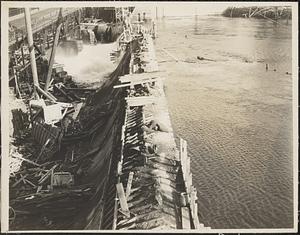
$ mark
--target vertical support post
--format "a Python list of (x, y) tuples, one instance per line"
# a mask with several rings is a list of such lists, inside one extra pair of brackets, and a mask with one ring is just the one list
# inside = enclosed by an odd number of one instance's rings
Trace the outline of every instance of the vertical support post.
[(278, 7), (276, 5), (274, 11), (275, 9), (275, 19), (277, 22), (278, 18)]
[(117, 224), (118, 207), (118, 201), (117, 194), (115, 198), (114, 211), (114, 216), (112, 230), (116, 230)]
[[(120, 175), (122, 174), (122, 165), (121, 161), (119, 161), (117, 167), (117, 174)], [(122, 158), (123, 158), (123, 157), (122, 156)]]
[(185, 173), (186, 177), (186, 181), (188, 181), (190, 174), (190, 158), (186, 156), (186, 169)]
[(192, 173), (190, 173), (190, 174), (185, 177), (187, 177), (186, 182), (186, 187), (187, 193), (191, 193), (192, 181)]
[(49, 63), (49, 67), (47, 75), (47, 77), (44, 90), (47, 91), (49, 86), (50, 81), (52, 73), (53, 63), (54, 65), (54, 59), (56, 51), (56, 50), (58, 43), (59, 36), (61, 27), (62, 27), (62, 22), (57, 28), (55, 35), (55, 39), (54, 40), (51, 54)]
[(21, 54), (22, 62), (23, 66), (25, 66), (25, 62), (24, 53), (23, 45), (24, 45), (22, 42), (21, 47)]
[(33, 44), (33, 37), (31, 25), (31, 20), (30, 11), (28, 7), (26, 7), (25, 10), (25, 16), (26, 26), (28, 37), (28, 43), (30, 55), (30, 60), (31, 64), (32, 72), (34, 87), (34, 92), (35, 98), (37, 95), (36, 87), (39, 87), (38, 77), (36, 63), (35, 52)]
[(191, 192), (191, 205), (192, 219), (194, 223), (195, 229), (199, 229), (200, 227), (200, 225), (198, 215), (198, 209), (196, 201), (197, 201), (197, 192), (195, 187), (192, 187)]
[(80, 9), (78, 12), (78, 16), (79, 30), (79, 39), (81, 39), (81, 27), (80, 26), (82, 13)]
[(71, 16), (67, 15), (66, 18), (64, 25), (65, 25), (64, 28), (64, 35), (67, 36), (69, 32), (69, 17)]
[(188, 176), (187, 172), (188, 164), (187, 159), (188, 161), (187, 156), (187, 143), (184, 139), (183, 142), (184, 153), (183, 151), (185, 166), (185, 170), (184, 168), (185, 172), (184, 171), (185, 175), (185, 179), (186, 181), (188, 180)]
[(21, 92), (20, 93), (18, 82), (18, 78), (17, 73), (15, 68), (14, 66), (13, 70), (15, 82), (16, 89), (18, 96), (18, 98), (22, 99)]

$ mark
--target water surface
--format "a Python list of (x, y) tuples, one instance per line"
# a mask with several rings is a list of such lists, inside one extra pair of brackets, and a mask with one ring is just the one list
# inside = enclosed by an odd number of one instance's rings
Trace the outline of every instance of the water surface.
[[(202, 223), (215, 229), (234, 228), (288, 228), (293, 226), (293, 184), (292, 161), (292, 78), (290, 74), (292, 65), (291, 25), (277, 24), (264, 20), (233, 18), (226, 18), (219, 16), (199, 16), (197, 17), (167, 17), (157, 22), (158, 36), (155, 43), (160, 70), (164, 71), (167, 98), (173, 127), (175, 134), (187, 140), (192, 163), (193, 183), (197, 187), (200, 218)], [(198, 60), (197, 55), (211, 60)], [(168, 55), (163, 49), (167, 50), (172, 56)], [(268, 63), (268, 71), (265, 70)]]

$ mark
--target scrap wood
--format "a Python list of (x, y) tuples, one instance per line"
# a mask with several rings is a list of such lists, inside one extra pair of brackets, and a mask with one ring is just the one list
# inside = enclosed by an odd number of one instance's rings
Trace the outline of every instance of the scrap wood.
[(25, 183), (26, 182), (35, 188), (37, 187), (37, 186), (27, 179), (24, 179)]
[(66, 90), (75, 91), (87, 91), (92, 92), (98, 90), (95, 88), (80, 88), (76, 87), (78, 88), (65, 87)]
[(44, 145), (43, 145), (39, 154), (35, 161), (38, 162), (39, 158), (41, 157), (45, 150), (47, 146), (51, 139), (49, 138), (48, 138)]
[(137, 218), (136, 215), (135, 217), (128, 219), (124, 219), (118, 222), (117, 226), (120, 227), (118, 226), (123, 226), (131, 223), (136, 222)]
[(22, 180), (24, 183), (24, 179), (28, 176), (28, 174), (24, 175), (20, 174), (21, 176), (21, 178), (15, 182), (12, 186), (13, 187), (17, 186)]
[(51, 175), (53, 170), (54, 172), (54, 169), (59, 165), (57, 164), (55, 165), (49, 170), (48, 171), (45, 175), (44, 174), (38, 182), (40, 184), (42, 184), (50, 175), (50, 173)]
[(54, 84), (55, 88), (62, 94), (66, 97), (64, 98), (67, 98), (68, 101), (72, 102), (75, 101), (71, 98), (73, 97), (71, 97), (61, 88), (63, 87), (58, 85), (60, 84)]
[(30, 160), (29, 160), (17, 155), (11, 155), (12, 157), (20, 159), (26, 162), (36, 166), (40, 167), (41, 165), (34, 162)]

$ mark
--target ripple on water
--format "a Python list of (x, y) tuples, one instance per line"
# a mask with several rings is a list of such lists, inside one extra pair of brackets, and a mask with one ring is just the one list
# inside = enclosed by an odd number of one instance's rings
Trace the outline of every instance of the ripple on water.
[[(290, 35), (291, 29), (286, 27), (273, 30), (273, 25), (263, 21), (246, 21), (242, 19), (229, 20), (225, 18), (204, 17), (195, 21), (194, 18), (182, 20), (182, 26), (180, 20), (170, 23), (165, 19), (163, 27), (158, 24), (158, 32), (160, 36), (155, 43), (157, 48), (172, 48), (172, 53), (183, 59), (193, 59), (197, 55), (207, 53), (207, 57), (221, 59), (211, 63), (178, 63), (174, 62), (160, 63), (160, 69), (166, 71), (166, 92), (171, 119), (175, 134), (187, 140), (188, 144), (188, 152), (191, 157), (192, 164), (193, 182), (197, 188), (200, 220), (206, 225), (215, 228), (287, 228), (293, 226), (293, 206), (292, 161), (292, 129), (291, 125), (292, 119), (291, 100), (283, 99), (291, 94), (291, 80), (284, 77), (285, 70), (290, 69), (291, 59), (291, 38), (285, 35)], [(245, 63), (245, 59), (256, 58), (282, 70), (284, 73), (266, 72), (263, 63)], [(188, 38), (180, 48), (176, 40), (171, 40), (174, 31), (179, 39), (183, 35), (188, 34)], [(246, 39), (247, 48), (232, 42), (233, 37), (236, 43)], [(157, 53), (158, 60), (171, 59), (162, 53)], [(255, 34), (260, 36), (261, 40), (257, 40)], [(195, 35), (190, 37), (193, 31)]]

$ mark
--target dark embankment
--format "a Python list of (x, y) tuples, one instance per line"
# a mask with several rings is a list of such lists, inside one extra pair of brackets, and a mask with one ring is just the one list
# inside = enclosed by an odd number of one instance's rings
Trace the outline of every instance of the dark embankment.
[(268, 11), (265, 7), (229, 7), (223, 11), (222, 16), (229, 17), (241, 17), (246, 18), (244, 17), (249, 17), (249, 12), (251, 18), (263, 19), (267, 18), (272, 19), (291, 19), (292, 17), (292, 13), (290, 8), (284, 8), (280, 10), (276, 11), (275, 9), (271, 9), (271, 6)]
[[(17, 201), (11, 205), (15, 209), (16, 215), (14, 221), (10, 226), (10, 230), (51, 230), (55, 229), (66, 230), (99, 229), (102, 222), (103, 206), (103, 201), (105, 197), (115, 196), (107, 194), (109, 188), (114, 188), (115, 172), (117, 162), (120, 156), (120, 136), (125, 114), (124, 93), (124, 89), (113, 89), (113, 87), (118, 80), (118, 77), (128, 73), (131, 54), (130, 53), (130, 47), (135, 45), (129, 45), (121, 60), (119, 65), (99, 90), (88, 98), (85, 103), (79, 114), (79, 119), (80, 131), (75, 134), (65, 134), (60, 143), (60, 149), (55, 155), (55, 160), (62, 160), (63, 164), (59, 167), (61, 171), (69, 171), (74, 175), (75, 181), (75, 185), (65, 191), (53, 192), (51, 193), (51, 200), (47, 199), (50, 195), (48, 194), (35, 195), (37, 203), (33, 204), (33, 200), (29, 203), (24, 200)], [(74, 160), (70, 161), (71, 155)]]

